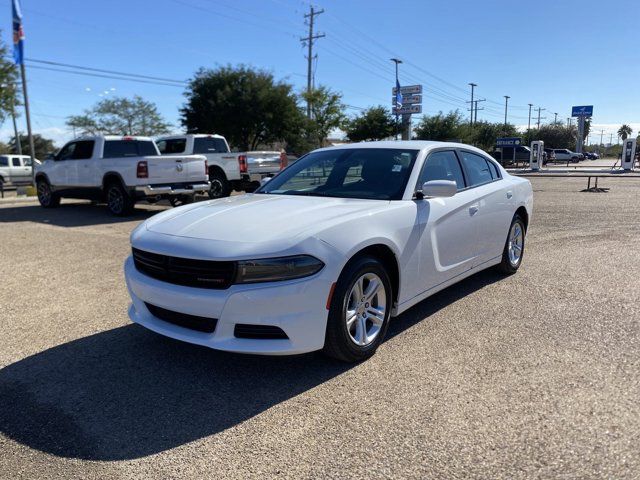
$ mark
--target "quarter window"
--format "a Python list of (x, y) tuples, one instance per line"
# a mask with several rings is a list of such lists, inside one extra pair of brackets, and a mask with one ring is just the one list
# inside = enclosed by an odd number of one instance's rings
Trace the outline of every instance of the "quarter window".
[(457, 186), (458, 190), (465, 188), (465, 183), (463, 174), (455, 151), (440, 151), (432, 153), (427, 159), (420, 176), (418, 188), (422, 187), (423, 183), (434, 180), (444, 180), (455, 181)]
[(468, 152), (462, 151), (461, 154), (466, 173), (467, 173), (469, 186), (475, 186), (490, 182), (494, 179), (493, 178), (490, 167), (487, 160), (482, 156)]
[(215, 137), (198, 137), (194, 139), (194, 154), (221, 153), (228, 153), (228, 149), (226, 143), (223, 139)]
[(12, 165), (15, 167), (19, 167), (21, 166), (20, 159), (14, 157), (12, 160)]

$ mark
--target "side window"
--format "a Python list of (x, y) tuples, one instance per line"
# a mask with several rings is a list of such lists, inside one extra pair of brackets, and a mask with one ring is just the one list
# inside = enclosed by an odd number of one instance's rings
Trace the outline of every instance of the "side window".
[(193, 154), (219, 153), (228, 153), (227, 145), (223, 139), (215, 137), (198, 137), (194, 139), (194, 143)]
[(166, 151), (167, 147), (167, 142), (166, 140), (162, 140), (160, 141), (156, 141), (156, 144), (160, 153), (163, 154), (169, 153)]
[(468, 175), (469, 186), (475, 186), (490, 182), (493, 180), (492, 174), (490, 168), (486, 159), (479, 155), (463, 151), (461, 152), (462, 158), (462, 162)]
[(20, 167), (21, 165), (20, 158), (14, 157), (12, 159), (12, 163), (13, 167)]
[(92, 157), (94, 145), (94, 141), (90, 140), (84, 141), (79, 141), (75, 143), (75, 148), (70, 158), (75, 160), (84, 159), (89, 159)]
[(71, 142), (64, 146), (58, 153), (55, 158), (56, 161), (60, 161), (67, 160), (71, 159), (75, 150), (77, 142)]
[(180, 138), (176, 139), (172, 139), (166, 140), (166, 144), (164, 153), (169, 154), (177, 154), (184, 153), (186, 148), (186, 138)]
[(465, 188), (465, 183), (463, 173), (456, 154), (454, 151), (442, 151), (431, 153), (426, 160), (421, 173), (418, 188), (421, 188), (422, 184), (428, 181), (437, 180), (448, 180), (456, 182), (458, 190)]
[(4, 156), (0, 156), (0, 167), (7, 167), (9, 164), (8, 157)]
[(489, 163), (491, 173), (494, 180), (495, 179), (500, 179), (501, 175), (499, 169), (495, 163), (489, 160), (487, 160), (488, 165)]

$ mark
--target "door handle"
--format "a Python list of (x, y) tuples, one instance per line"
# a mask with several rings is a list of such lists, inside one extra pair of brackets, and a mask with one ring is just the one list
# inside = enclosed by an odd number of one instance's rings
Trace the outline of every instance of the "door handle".
[(513, 193), (511, 191), (507, 191), (506, 194), (507, 198), (510, 199), (513, 197)]
[(474, 215), (478, 212), (479, 208), (478, 205), (471, 205), (473, 206), (469, 207), (469, 211), (470, 215)]

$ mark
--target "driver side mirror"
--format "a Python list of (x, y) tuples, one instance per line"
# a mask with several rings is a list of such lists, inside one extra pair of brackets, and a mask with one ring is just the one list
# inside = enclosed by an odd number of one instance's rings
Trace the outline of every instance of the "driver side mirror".
[(422, 185), (422, 197), (438, 197), (442, 198), (454, 196), (457, 192), (457, 185), (455, 181), (443, 180), (434, 180), (426, 182)]

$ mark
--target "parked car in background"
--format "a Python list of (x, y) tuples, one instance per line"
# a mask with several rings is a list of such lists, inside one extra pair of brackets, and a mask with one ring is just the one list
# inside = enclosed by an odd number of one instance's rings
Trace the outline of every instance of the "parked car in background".
[(505, 274), (514, 274), (521, 265), (534, 198), (529, 180), (508, 174), (495, 160), (477, 148), (457, 143), (417, 141), (360, 142), (311, 152), (262, 185), (255, 193), (190, 205), (152, 216), (131, 233), (132, 255), (124, 262), (125, 277), (132, 303), (129, 308), (130, 320), (165, 336), (221, 350), (268, 355), (294, 354), (323, 349), (326, 354), (350, 363), (371, 357), (383, 340), (392, 316), (396, 316), (437, 292), (477, 272), (495, 266)]
[(46, 160), (36, 168), (36, 182), (38, 198), (44, 208), (58, 207), (61, 198), (76, 198), (106, 201), (109, 210), (116, 215), (129, 214), (138, 200), (146, 200), (153, 202), (167, 198), (173, 205), (191, 203), (196, 193), (203, 193), (209, 190), (206, 160), (204, 156), (187, 156), (167, 157), (161, 156), (152, 138), (128, 136), (92, 136), (79, 138), (67, 143), (51, 158)]
[[(493, 157), (504, 165), (509, 165), (515, 162), (518, 163), (528, 163), (530, 160), (531, 151), (529, 147), (520, 145), (515, 147), (497, 147), (491, 154)], [(515, 150), (515, 156), (513, 155)]]
[(554, 162), (556, 161), (555, 153), (553, 149), (549, 148), (545, 148), (544, 150), (545, 156), (545, 163)]
[(581, 154), (567, 149), (553, 149), (554, 154), (557, 161), (571, 161), (577, 163), (585, 157)]
[(597, 152), (584, 152), (584, 155), (585, 159), (594, 160), (598, 159), (600, 158)]
[[(32, 174), (31, 159), (29, 155), (4, 154), (0, 156), (0, 188), (7, 186), (12, 186), (29, 185), (32, 181)], [(36, 165), (40, 163), (36, 160)]]
[[(283, 163), (279, 160), (280, 152), (258, 152), (232, 153), (226, 140), (223, 136), (214, 134), (186, 134), (158, 137), (156, 141), (159, 150), (162, 155), (184, 155), (197, 154), (206, 156), (208, 164), (208, 172), (210, 184), (209, 195), (211, 199), (229, 196), (232, 190), (241, 191), (253, 191), (258, 187), (261, 179), (266, 176), (273, 176), (283, 168)], [(271, 161), (274, 154), (279, 157), (277, 161)]]

